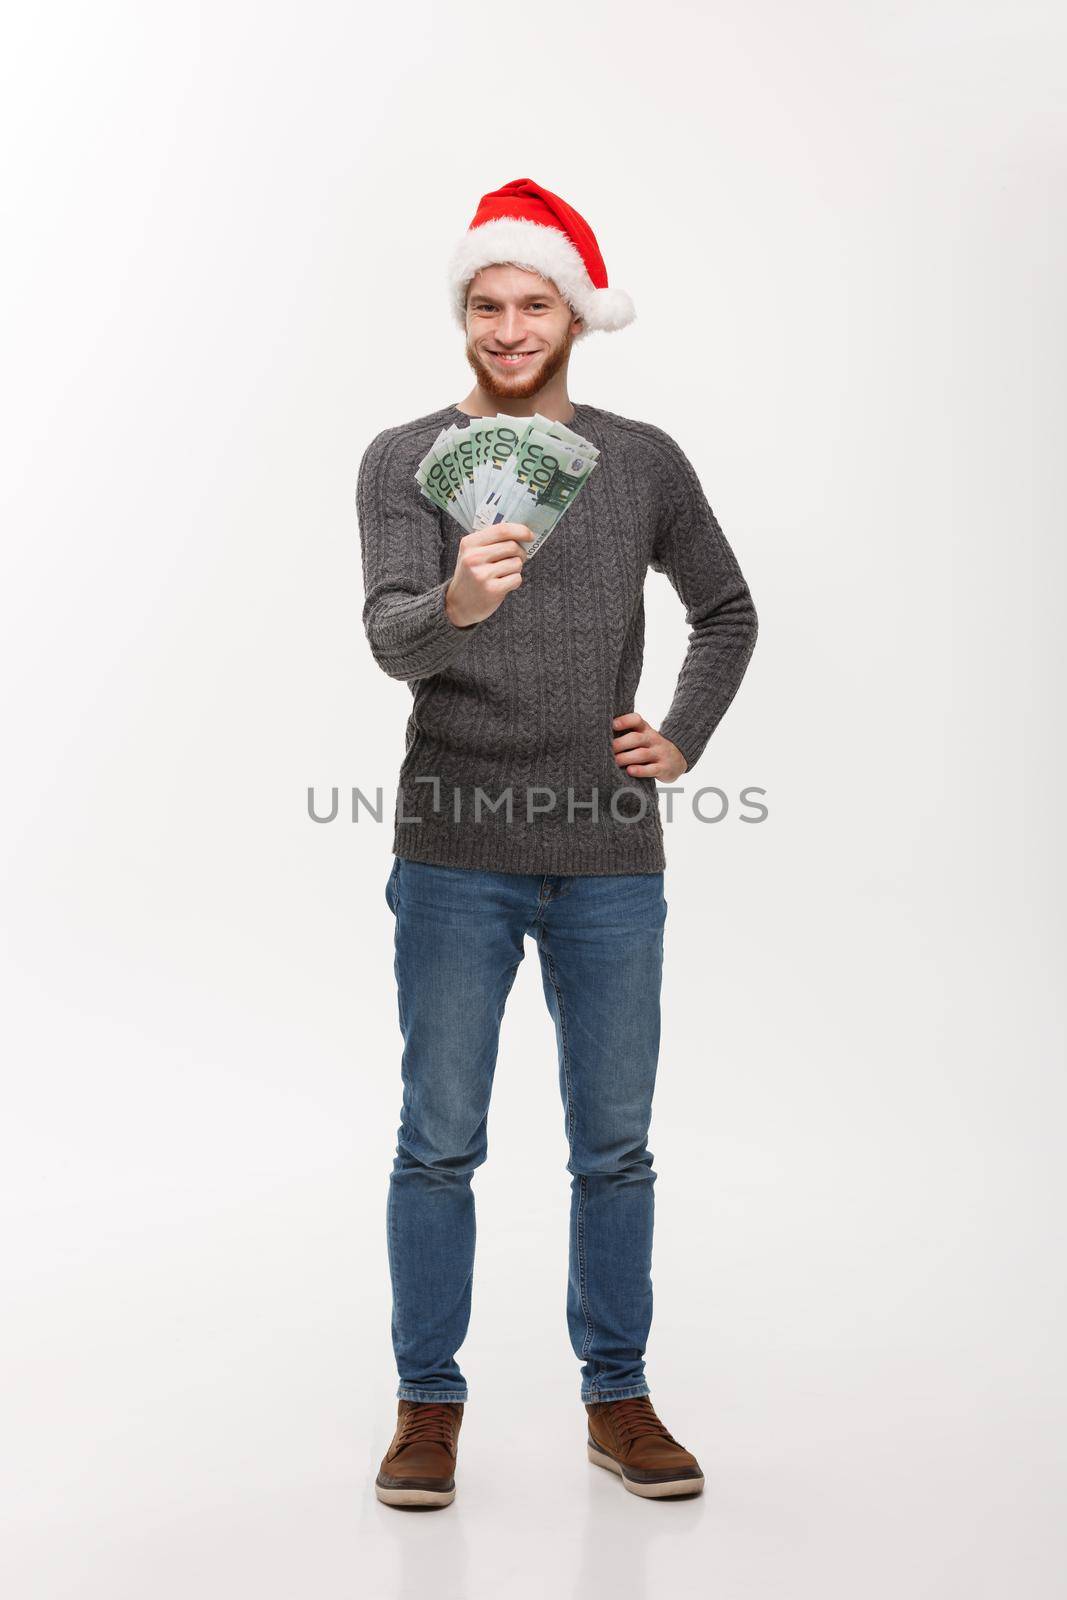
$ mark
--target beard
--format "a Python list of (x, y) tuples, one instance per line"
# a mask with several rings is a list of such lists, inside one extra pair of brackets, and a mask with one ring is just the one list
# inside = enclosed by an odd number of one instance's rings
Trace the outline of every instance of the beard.
[(542, 389), (567, 362), (573, 343), (573, 329), (569, 325), (559, 344), (540, 354), (532, 369), (510, 377), (486, 363), (469, 340), (466, 345), (466, 358), (484, 392), (496, 401), (527, 399)]

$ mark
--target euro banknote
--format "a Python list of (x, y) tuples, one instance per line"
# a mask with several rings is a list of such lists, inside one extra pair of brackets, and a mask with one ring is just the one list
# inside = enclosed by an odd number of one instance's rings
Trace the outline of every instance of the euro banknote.
[(535, 537), (523, 545), (528, 560), (549, 536), (598, 464), (599, 449), (563, 424), (536, 414), (528, 419), (503, 415), (472, 418), (469, 427), (449, 426), (442, 431), (416, 470), (415, 478), (424, 496), (469, 532), (507, 520), (528, 526)]

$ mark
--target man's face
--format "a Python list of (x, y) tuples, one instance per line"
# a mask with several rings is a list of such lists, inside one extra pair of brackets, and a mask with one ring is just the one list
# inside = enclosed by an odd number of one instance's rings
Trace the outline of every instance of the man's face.
[(526, 269), (503, 263), (482, 269), (470, 283), (467, 299), (467, 358), (483, 390), (495, 400), (525, 399), (537, 393), (568, 361), (575, 333), (582, 325), (553, 283)]

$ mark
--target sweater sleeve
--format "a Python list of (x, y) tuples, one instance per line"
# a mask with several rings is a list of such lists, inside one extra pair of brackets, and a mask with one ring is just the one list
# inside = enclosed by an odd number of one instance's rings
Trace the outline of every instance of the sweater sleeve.
[(441, 514), (422, 494), (413, 476), (426, 442), (400, 429), (387, 429), (371, 441), (360, 462), (355, 495), (364, 588), (363, 625), (375, 662), (392, 678), (411, 681), (438, 673), (461, 654), (480, 623), (459, 627), (447, 617), (444, 598), (453, 574), (443, 572)]
[(758, 620), (751, 594), (735, 557), (706, 498), (695, 470), (677, 443), (661, 430), (655, 430), (656, 474), (662, 505), (649, 564), (655, 572), (665, 573), (684, 604), (689, 633), (687, 650), (672, 701), (658, 731), (680, 749), (692, 771), (740, 685), (756, 643)]

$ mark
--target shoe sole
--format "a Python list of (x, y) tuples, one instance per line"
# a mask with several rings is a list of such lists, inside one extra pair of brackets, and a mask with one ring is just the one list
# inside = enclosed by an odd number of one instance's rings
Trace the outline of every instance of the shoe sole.
[(625, 1473), (621, 1465), (609, 1454), (587, 1442), (587, 1456), (592, 1463), (612, 1471), (622, 1478), (624, 1485), (628, 1491), (645, 1498), (660, 1498), (693, 1496), (703, 1491), (705, 1481), (703, 1475), (678, 1479), (649, 1482), (639, 1482), (632, 1479)]
[(456, 1490), (454, 1486), (447, 1490), (436, 1490), (425, 1488), (399, 1487), (387, 1487), (375, 1482), (375, 1492), (378, 1500), (386, 1505), (406, 1507), (436, 1507), (450, 1505), (455, 1498)]

